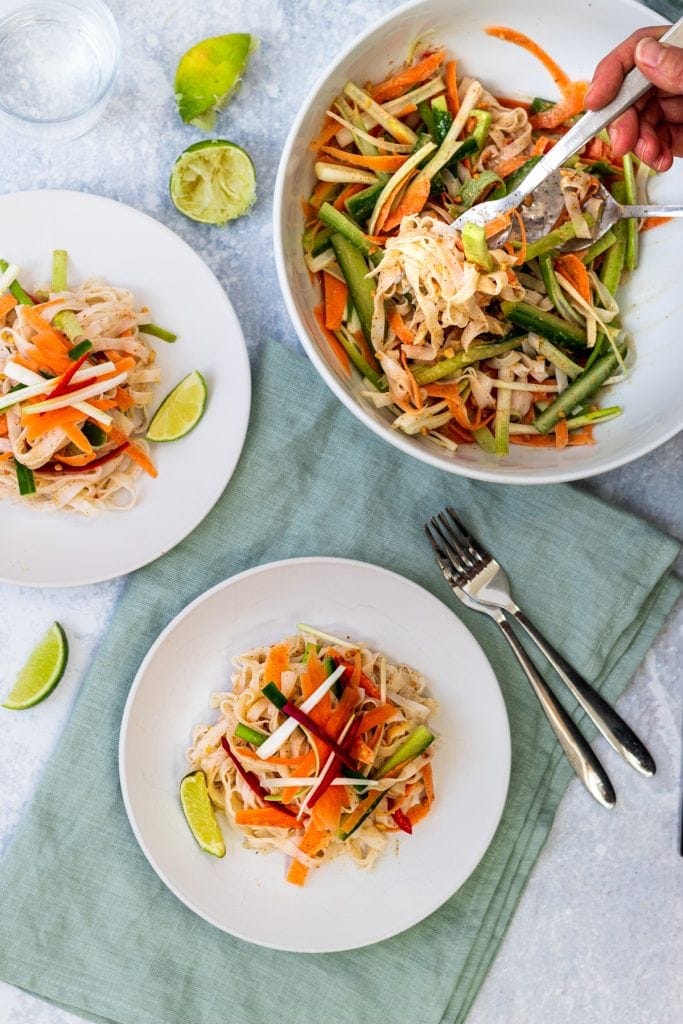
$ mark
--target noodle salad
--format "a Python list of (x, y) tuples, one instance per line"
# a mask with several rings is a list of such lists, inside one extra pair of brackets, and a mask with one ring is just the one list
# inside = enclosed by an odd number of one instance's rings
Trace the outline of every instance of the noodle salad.
[(291, 860), (285, 876), (288, 882), (303, 886), (310, 869), (342, 853), (352, 858), (360, 868), (370, 868), (396, 832), (409, 833), (431, 810), (434, 797), (430, 746), (435, 737), (425, 723), (438, 705), (424, 694), (424, 678), (413, 668), (393, 663), (382, 654), (300, 624), (298, 634), (272, 646), (254, 649), (233, 658), (232, 691), (213, 694), (211, 705), (221, 713), (216, 724), (196, 726), (187, 755), (191, 770), (204, 772), (209, 798), (243, 837), (248, 848), (264, 851), (277, 850)]
[[(602, 213), (601, 185), (624, 203), (644, 202), (649, 169), (632, 155), (616, 159), (603, 132), (561, 169), (556, 225), (543, 238), (529, 242), (520, 211), (503, 215), (484, 227), (468, 223), (461, 235), (450, 226), (456, 218), (475, 204), (509, 194), (582, 112), (585, 83), (573, 82), (535, 42), (508, 28), (490, 27), (489, 34), (524, 47), (543, 62), (563, 94), (558, 103), (538, 98), (531, 103), (492, 94), (478, 79), (462, 74), (443, 50), (416, 44), (405, 66), (377, 85), (349, 82), (331, 104), (321, 131), (312, 144), (317, 182), (304, 207), (303, 247), (307, 266), (320, 288), (322, 301), (314, 310), (321, 331), (347, 377), (353, 364), (364, 380), (361, 398), (388, 412), (394, 429), (424, 437), (451, 452), (461, 444), (474, 444), (503, 457), (513, 444), (557, 448), (594, 443), (593, 426), (621, 414), (620, 407), (597, 408), (596, 396), (602, 387), (627, 377), (634, 357), (630, 340), (621, 327), (615, 294), (625, 274), (637, 265), (639, 229), (653, 225), (624, 220), (594, 241), (591, 231)], [(584, 242), (581, 249), (566, 251), (568, 243)]]
[(0, 261), (0, 498), (16, 497), (50, 509), (67, 509), (90, 515), (102, 509), (127, 509), (135, 503), (137, 475), (143, 471), (156, 476), (144, 439), (154, 387), (161, 378), (147, 334), (171, 340), (175, 337), (150, 322), (149, 311), (138, 305), (132, 292), (92, 279), (68, 288), (65, 250), (53, 253), (53, 279), (49, 286), (37, 286), (32, 296), (18, 282), (19, 267)]

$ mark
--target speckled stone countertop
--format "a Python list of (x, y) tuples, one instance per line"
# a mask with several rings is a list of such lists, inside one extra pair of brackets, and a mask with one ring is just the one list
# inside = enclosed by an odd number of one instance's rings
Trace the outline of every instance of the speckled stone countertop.
[[(49, 187), (79, 189), (119, 199), (160, 219), (198, 250), (228, 291), (243, 326), (252, 356), (267, 337), (297, 348), (295, 335), (279, 296), (271, 253), (271, 195), (280, 151), (290, 122), (310, 85), (343, 43), (397, 4), (395, 0), (213, 0), (181, 3), (177, 0), (109, 0), (123, 37), (122, 69), (103, 120), (85, 137), (62, 147), (22, 142), (0, 129), (3, 192)], [(596, 744), (619, 793), (619, 805), (609, 816), (588, 800), (578, 782), (572, 783), (495, 963), (468, 1018), (468, 1024), (623, 1024), (678, 1024), (683, 1003), (681, 882), (683, 863), (677, 852), (681, 790), (681, 610), (659, 636), (618, 707), (652, 750), (660, 769), (653, 781), (640, 778), (611, 753), (603, 740)], [(173, 210), (167, 192), (168, 171), (178, 153), (199, 136), (175, 117), (171, 78), (178, 56), (197, 39), (231, 30), (254, 32), (262, 42), (238, 99), (219, 120), (220, 134), (246, 145), (258, 169), (260, 198), (251, 217), (222, 230), (195, 225)], [(0, 710), (0, 857), (5, 850), (65, 724), (87, 666), (115, 608), (121, 584), (112, 582), (80, 589), (41, 591), (0, 586), (0, 684), (4, 690), (40, 631), (58, 617), (72, 640), (71, 670), (47, 703), (20, 715)], [(589, 489), (681, 536), (682, 436), (641, 460), (589, 482)], [(0, 1024), (65, 1024), (78, 1018), (0, 983)], [(662, 4), (659, 8), (672, 15), (678, 6)]]

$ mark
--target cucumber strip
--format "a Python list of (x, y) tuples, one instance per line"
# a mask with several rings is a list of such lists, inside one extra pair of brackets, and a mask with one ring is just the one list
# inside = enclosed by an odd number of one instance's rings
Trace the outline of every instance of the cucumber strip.
[(422, 100), (417, 106), (418, 112), (426, 128), (432, 137), (434, 137), (434, 123), (431, 106), (426, 100)]
[(92, 421), (86, 421), (81, 429), (84, 434), (93, 447), (100, 447), (107, 441), (108, 435), (101, 427)]
[(459, 110), (442, 144), (421, 173), (430, 179), (450, 161), (459, 145), (459, 136), (465, 125), (475, 104), (481, 96), (481, 86), (474, 81), (469, 87), (463, 99)]
[(53, 251), (52, 268), (52, 292), (62, 292), (67, 290), (67, 250), (58, 249)]
[(354, 221), (341, 211), (337, 210), (331, 205), (323, 202), (318, 215), (320, 220), (331, 228), (330, 244), (333, 244), (333, 238), (335, 234), (340, 235), (356, 249), (368, 256), (378, 251), (376, 245), (370, 242)]
[[(527, 262), (546, 252), (558, 248), (567, 241), (576, 237), (576, 231), (570, 220), (559, 227), (554, 229), (542, 238), (527, 245), (526, 258)], [(593, 226), (594, 218), (589, 214), (584, 214), (584, 218), (589, 226)], [(511, 243), (517, 249), (521, 248), (521, 243), (516, 241)]]
[(374, 301), (375, 283), (367, 277), (369, 270), (362, 252), (346, 237), (340, 233), (334, 233), (331, 238), (331, 243), (341, 270), (348, 287), (351, 299), (361, 324), (361, 328), (367, 340), (371, 344), (371, 333), (374, 308)]
[(576, 253), (585, 264), (588, 264), (601, 255), (617, 241), (617, 237), (614, 232), (610, 229), (583, 251)]
[(235, 727), (234, 735), (239, 738), (244, 740), (258, 747), (268, 738), (268, 734), (250, 727), (240, 722)]
[(571, 379), (573, 379), (583, 372), (583, 368), (575, 362), (565, 353), (556, 347), (547, 339), (543, 337), (539, 337), (538, 346), (539, 353), (549, 360), (552, 364), (563, 372)]
[(332, 232), (332, 228), (326, 227), (317, 232), (310, 242), (310, 256), (314, 259), (331, 248), (330, 239)]
[[(587, 370), (578, 377), (552, 402), (550, 406), (534, 419), (533, 426), (542, 434), (548, 433), (555, 425), (562, 415), (566, 415), (593, 395), (613, 373), (619, 362), (617, 352), (610, 351), (599, 359)], [(619, 352), (623, 358), (626, 350), (624, 346)]]
[[(343, 118), (361, 132), (365, 132), (365, 125), (362, 116), (356, 108), (351, 106), (343, 97), (339, 97), (336, 102), (336, 106)], [(351, 133), (354, 142), (360, 152), (367, 156), (373, 156), (378, 155), (378, 150), (376, 146), (371, 143), (361, 135), (350, 129)]]
[(496, 266), (487, 244), (484, 226), (473, 222), (467, 222), (464, 227), (461, 236), (466, 260), (482, 268), (488, 272), (492, 272)]
[(365, 359), (355, 344), (350, 339), (344, 330), (334, 332), (336, 337), (347, 353), (350, 359), (359, 371), (377, 390), (386, 391), (387, 387), (384, 377), (377, 373)]
[(579, 324), (583, 323), (584, 319), (571, 305), (567, 299), (556, 277), (551, 255), (547, 253), (539, 255), (539, 265), (546, 290), (558, 314), (565, 320)]
[(446, 165), (448, 169), (454, 170), (458, 162), (466, 157), (476, 153), (478, 148), (476, 141), (471, 134), (463, 140), (461, 144), (457, 147), (452, 156)]
[(350, 216), (359, 223), (367, 221), (371, 215), (378, 197), (384, 187), (385, 181), (381, 180), (375, 184), (348, 198), (345, 203), (346, 208)]
[(479, 150), (483, 149), (492, 123), (492, 115), (490, 112), (474, 108), (469, 115), (475, 119), (476, 124), (472, 134), (477, 144)]
[(586, 349), (587, 343), (586, 333), (579, 326), (525, 302), (503, 301), (501, 305), (501, 309), (506, 319), (518, 327), (540, 335), (555, 343), (577, 349)]
[[(638, 261), (638, 223), (636, 219), (630, 218), (625, 221), (626, 225), (626, 236), (625, 269), (630, 271), (636, 268)], [(637, 203), (636, 185), (633, 161), (633, 156), (630, 152), (623, 157), (623, 169), (624, 175), (623, 184), (626, 204), (633, 205)]]
[(14, 462), (19, 494), (22, 496), (27, 496), (37, 492), (33, 471), (15, 459)]
[(615, 418), (622, 414), (622, 408), (615, 406), (596, 410), (571, 418), (567, 420), (567, 426), (569, 430), (578, 429), (588, 425), (595, 424)]
[(495, 438), (487, 426), (483, 426), (472, 432), (474, 438), (479, 447), (489, 454), (496, 454)]
[(92, 342), (86, 339), (83, 340), (83, 341), (77, 344), (68, 351), (68, 358), (73, 361), (78, 359), (87, 352), (92, 349)]
[[(25, 291), (18, 281), (14, 280), (8, 289), (19, 304), (28, 305), (33, 305), (35, 304), (33, 300)], [(9, 268), (9, 264), (5, 259), (0, 259), (0, 272), (4, 273)]]
[(506, 195), (505, 184), (498, 174), (487, 169), (477, 176), (469, 179), (463, 186), (461, 190), (461, 205), (465, 210), (485, 199), (499, 199)]
[(609, 344), (606, 336), (603, 332), (597, 334), (596, 342), (592, 349), (584, 367), (584, 371), (589, 369), (599, 357), (605, 354), (608, 349), (609, 351)]
[(512, 193), (521, 183), (533, 167), (543, 158), (539, 155), (531, 157), (516, 170), (511, 173), (505, 180), (506, 186), (506, 194)]
[[(507, 455), (509, 451), (509, 431), (512, 396), (511, 390), (502, 388), (497, 390), (494, 426), (494, 440), (495, 454), (499, 456)], [(512, 380), (513, 374), (509, 369), (501, 368), (499, 374), (499, 380)]]
[(621, 221), (613, 226), (612, 231), (615, 237), (615, 242), (607, 251), (600, 269), (600, 279), (610, 293), (614, 295), (619, 287), (625, 266), (627, 247), (627, 225), (625, 221)]
[(59, 330), (67, 336), (72, 343), (76, 342), (79, 338), (83, 338), (83, 329), (75, 313), (70, 310), (62, 310), (55, 315), (53, 319), (53, 324)]
[(467, 351), (463, 351), (450, 358), (442, 360), (432, 366), (420, 366), (413, 370), (413, 375), (418, 384), (423, 385), (451, 376), (467, 366), (485, 359), (495, 358), (521, 346), (523, 340), (526, 336), (526, 333), (514, 335), (503, 341), (486, 345), (471, 346)]

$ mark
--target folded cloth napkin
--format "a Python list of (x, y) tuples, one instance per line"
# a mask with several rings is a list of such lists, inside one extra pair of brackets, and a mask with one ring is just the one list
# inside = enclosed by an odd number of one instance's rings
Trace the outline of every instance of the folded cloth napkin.
[[(491, 621), (463, 610), (449, 595), (422, 531), (422, 521), (451, 502), (509, 571), (518, 600), (568, 659), (612, 701), (619, 696), (659, 630), (681, 587), (669, 573), (679, 545), (646, 523), (567, 486), (520, 488), (475, 483), (432, 469), (396, 451), (364, 429), (326, 389), (308, 362), (272, 344), (257, 367), (253, 408), (246, 447), (231, 484), (205, 521), (172, 552), (132, 576), (83, 687), (59, 748), (48, 765), (37, 794), (0, 869), (0, 977), (85, 1015), (128, 1024), (259, 1024), (272, 1019), (291, 1024), (345, 1024), (370, 1021), (463, 1022), (550, 830), (554, 813), (573, 774), (527, 684)], [(510, 719), (513, 747), (510, 793), (498, 833), (475, 873), (443, 907), (409, 931), (367, 949), (336, 954), (300, 955), (257, 948), (220, 932), (191, 913), (161, 883), (136, 845), (122, 805), (117, 772), (117, 743), (123, 705), (139, 664), (156, 635), (183, 606), (212, 585), (247, 567), (292, 556), (325, 554), (358, 558), (390, 568), (418, 582), (454, 608), (483, 645), (502, 687)], [(577, 714), (589, 736), (595, 731)]]

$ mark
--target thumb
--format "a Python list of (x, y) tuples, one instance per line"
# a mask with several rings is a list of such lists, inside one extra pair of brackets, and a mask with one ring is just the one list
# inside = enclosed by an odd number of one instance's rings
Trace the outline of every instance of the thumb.
[(662, 44), (651, 38), (647, 37), (640, 40), (635, 51), (635, 61), (638, 67), (653, 85), (666, 91), (675, 94), (683, 94), (683, 48)]

